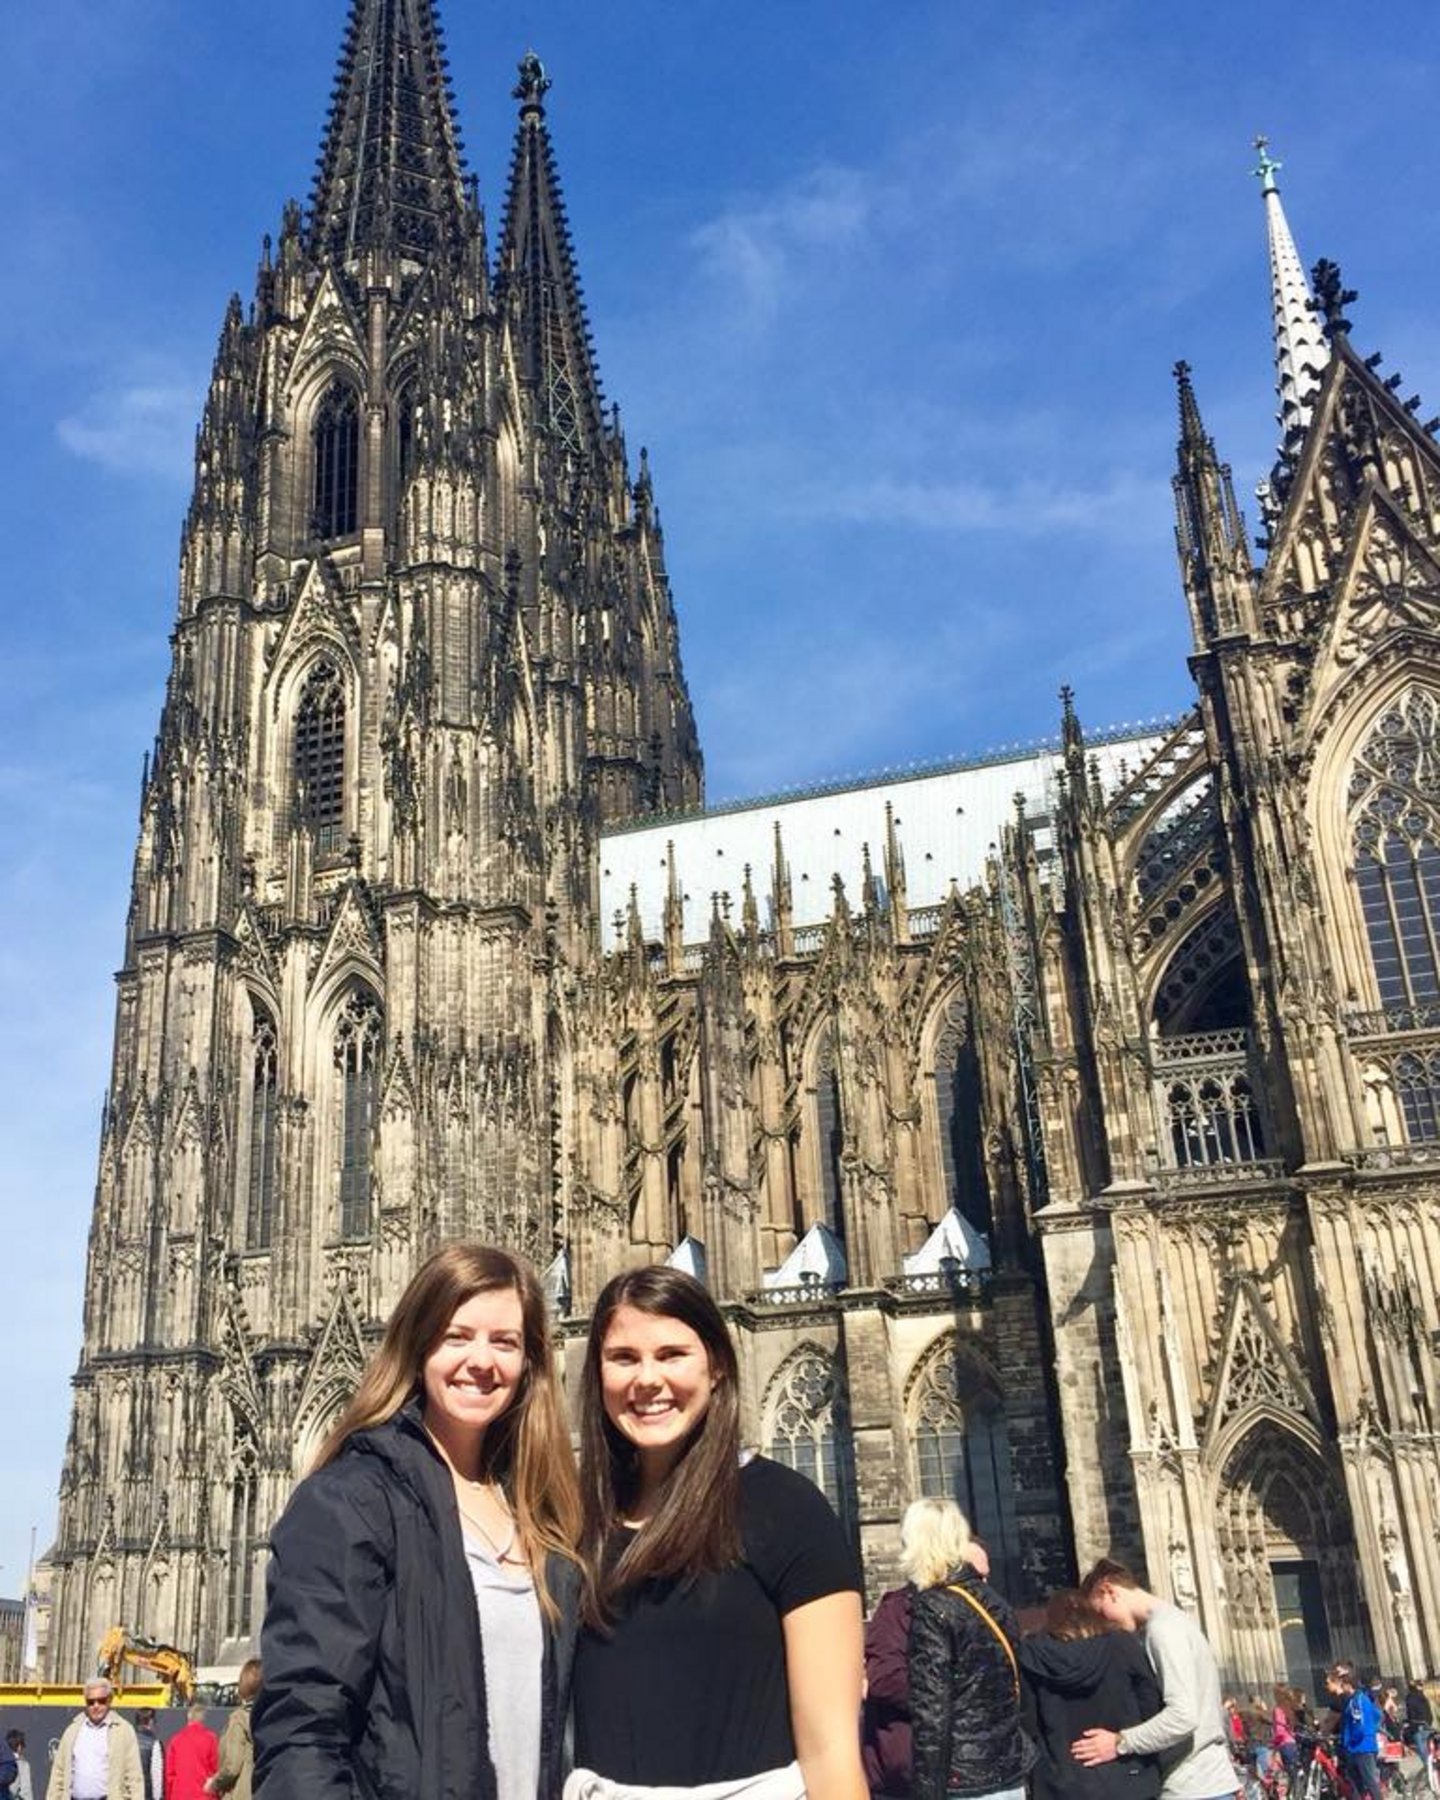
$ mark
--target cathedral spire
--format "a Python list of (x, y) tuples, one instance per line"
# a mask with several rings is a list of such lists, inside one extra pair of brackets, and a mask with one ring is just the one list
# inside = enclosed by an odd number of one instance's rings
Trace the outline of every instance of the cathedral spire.
[(1266, 214), (1271, 275), (1276, 374), (1283, 456), (1292, 452), (1308, 424), (1319, 383), (1329, 359), (1329, 345), (1315, 313), (1311, 292), (1284, 212), (1276, 179), (1281, 163), (1270, 155), (1266, 137), (1255, 138), (1258, 160), (1254, 173), (1260, 181)]
[(432, 0), (353, 0), (311, 200), (308, 237), (311, 253), (346, 263), (368, 250), (389, 250), (422, 261), (462, 240), (469, 205), (441, 35)]
[(513, 94), (521, 105), (501, 239), (497, 286), (514, 310), (523, 373), (531, 383), (536, 420), (560, 446), (576, 452), (597, 449), (603, 436), (600, 385), (543, 103), (551, 83), (538, 56), (531, 50), (522, 60)]
[(1235, 500), (1230, 468), (1218, 460), (1213, 440), (1205, 430), (1187, 362), (1175, 364), (1180, 428), (1174, 489), (1177, 517), (1176, 542), (1197, 648), (1251, 627), (1251, 574), (1245, 524)]

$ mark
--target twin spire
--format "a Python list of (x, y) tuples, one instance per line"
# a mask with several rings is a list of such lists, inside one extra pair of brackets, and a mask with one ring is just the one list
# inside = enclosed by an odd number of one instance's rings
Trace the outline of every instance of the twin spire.
[(1254, 173), (1260, 180), (1265, 209), (1271, 274), (1274, 348), (1283, 456), (1293, 451), (1309, 423), (1314, 402), (1331, 352), (1282, 206), (1276, 176), (1283, 164), (1269, 155), (1268, 140), (1261, 135), (1254, 140), (1259, 159)]
[[(353, 0), (310, 206), (308, 234), (311, 255), (344, 265), (376, 251), (419, 264), (454, 252), (475, 230), (477, 215), (465, 169), (434, 0)], [(597, 449), (604, 435), (601, 392), (545, 111), (543, 99), (551, 84), (533, 50), (521, 61), (514, 96), (521, 104), (497, 274), (497, 295), (514, 309), (518, 342), (540, 421), (560, 446), (575, 452)]]
[(456, 246), (465, 237), (469, 204), (442, 39), (432, 0), (353, 0), (311, 201), (308, 244), (313, 255), (348, 264), (368, 250), (386, 250), (419, 262)]

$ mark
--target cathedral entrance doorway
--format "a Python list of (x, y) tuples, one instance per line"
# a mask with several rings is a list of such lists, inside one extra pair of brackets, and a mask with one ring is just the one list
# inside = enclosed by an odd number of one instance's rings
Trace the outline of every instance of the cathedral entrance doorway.
[(1285, 1682), (1304, 1693), (1317, 1696), (1322, 1690), (1324, 1668), (1332, 1659), (1328, 1621), (1325, 1610), (1319, 1563), (1313, 1560), (1275, 1561), (1270, 1564), (1278, 1626), (1283, 1652)]
[(1369, 1660), (1370, 1646), (1361, 1611), (1353, 1527), (1344, 1489), (1315, 1446), (1271, 1417), (1262, 1417), (1243, 1435), (1225, 1460), (1219, 1489), (1217, 1531), (1228, 1627), (1224, 1658), (1228, 1679), (1252, 1693), (1267, 1693), (1274, 1682), (1284, 1678), (1314, 1698), (1320, 1690), (1320, 1672), (1333, 1655)]

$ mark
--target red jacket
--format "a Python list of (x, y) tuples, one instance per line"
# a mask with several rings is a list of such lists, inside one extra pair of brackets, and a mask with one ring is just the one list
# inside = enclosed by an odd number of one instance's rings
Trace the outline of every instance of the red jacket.
[(165, 1751), (164, 1772), (165, 1800), (205, 1800), (204, 1783), (218, 1770), (218, 1743), (215, 1733), (201, 1721), (188, 1722), (170, 1741)]

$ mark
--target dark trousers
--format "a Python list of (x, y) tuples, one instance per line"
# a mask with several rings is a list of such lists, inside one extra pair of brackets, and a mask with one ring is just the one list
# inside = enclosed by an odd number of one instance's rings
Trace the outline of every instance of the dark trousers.
[(1360, 1793), (1370, 1800), (1383, 1800), (1376, 1753), (1348, 1752), (1345, 1759), (1348, 1772)]

